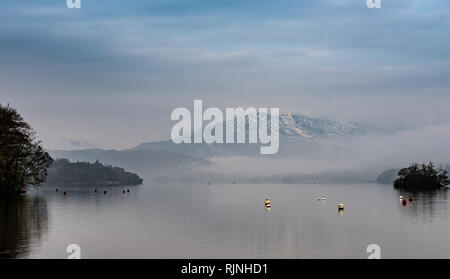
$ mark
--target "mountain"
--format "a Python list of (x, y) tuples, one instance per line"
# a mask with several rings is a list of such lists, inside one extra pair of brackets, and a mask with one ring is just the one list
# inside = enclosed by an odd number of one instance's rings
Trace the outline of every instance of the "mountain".
[(142, 173), (149, 174), (159, 173), (157, 174), (171, 173), (175, 171), (184, 171), (189, 170), (198, 166), (210, 164), (207, 160), (199, 159), (189, 156), (173, 152), (167, 151), (139, 150), (123, 150), (119, 151), (115, 150), (89, 149), (84, 150), (73, 150), (69, 151), (61, 150), (49, 150), (50, 155), (54, 158), (65, 158), (71, 161), (79, 161), (96, 162), (97, 160), (104, 164), (121, 166), (121, 167)]
[[(66, 151), (62, 150), (49, 150), (50, 155), (54, 158), (66, 158), (72, 161), (81, 161), (94, 162), (98, 160), (102, 163), (119, 166), (140, 173), (148, 174), (154, 176), (155, 174), (162, 175), (186, 172), (211, 163), (206, 159), (217, 156), (260, 156), (260, 144), (208, 144), (204, 143), (196, 144), (176, 144), (169, 140), (163, 141), (143, 143), (134, 148), (125, 150), (113, 150), (91, 149)], [(274, 156), (298, 156), (316, 158), (317, 151), (327, 152), (326, 146), (339, 147), (337, 143), (341, 140), (350, 137), (382, 133), (383, 131), (364, 125), (352, 123), (345, 124), (326, 119), (308, 117), (300, 114), (289, 113), (280, 115), (279, 127), (280, 151)], [(245, 123), (244, 127), (248, 138), (249, 123)], [(265, 121), (266, 117), (259, 116), (257, 121)], [(270, 128), (270, 120), (266, 125)], [(236, 122), (234, 130), (238, 129)], [(226, 135), (224, 124), (224, 136)]]
[(280, 139), (283, 140), (295, 142), (303, 142), (332, 141), (341, 138), (355, 136), (374, 134), (378, 134), (384, 131), (369, 126), (357, 123), (340, 123), (329, 119), (313, 118), (299, 114), (292, 113), (280, 114)]
[[(328, 143), (335, 143), (339, 140), (350, 137), (377, 134), (384, 133), (384, 130), (357, 123), (341, 123), (332, 120), (317, 118), (313, 118), (299, 114), (294, 113), (280, 114), (279, 125), (280, 150), (278, 155), (292, 155), (293, 150), (304, 153), (307, 152), (311, 145), (315, 146)], [(143, 143), (130, 150), (141, 150), (170, 151), (200, 158), (206, 158), (216, 156), (252, 156), (259, 155), (259, 144), (208, 144), (204, 143), (196, 144), (175, 144), (171, 140), (163, 141)], [(261, 117), (259, 114), (258, 120), (265, 121), (266, 117)], [(247, 137), (248, 139), (248, 122), (245, 126)], [(224, 131), (224, 138), (226, 134), (225, 123), (223, 123)], [(270, 128), (270, 120), (266, 125)], [(237, 130), (237, 124), (235, 123), (235, 130)]]

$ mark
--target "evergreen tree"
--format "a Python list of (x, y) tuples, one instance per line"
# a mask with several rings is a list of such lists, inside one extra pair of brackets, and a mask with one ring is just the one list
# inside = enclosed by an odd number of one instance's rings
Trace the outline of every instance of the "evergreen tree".
[(394, 182), (394, 188), (417, 189), (434, 189), (444, 187), (450, 184), (450, 181), (447, 175), (447, 171), (441, 168), (436, 168), (434, 164), (431, 161), (428, 165), (424, 164), (420, 165), (416, 163), (412, 163), (408, 168), (401, 169), (398, 173), (398, 178)]

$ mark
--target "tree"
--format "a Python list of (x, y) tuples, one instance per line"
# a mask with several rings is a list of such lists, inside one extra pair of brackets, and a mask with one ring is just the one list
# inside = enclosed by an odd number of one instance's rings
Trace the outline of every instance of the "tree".
[(71, 163), (68, 159), (56, 159), (48, 170), (49, 173), (47, 182), (49, 183), (67, 185), (94, 185), (98, 184), (103, 185), (137, 185), (142, 183), (143, 179), (136, 174), (126, 171), (122, 168), (118, 167), (109, 166), (101, 164), (98, 160), (94, 163), (84, 162)]
[(394, 182), (394, 188), (417, 189), (434, 189), (444, 187), (450, 184), (450, 181), (447, 175), (447, 171), (440, 168), (436, 168), (431, 161), (428, 165), (424, 164), (420, 165), (416, 163), (412, 163), (408, 168), (401, 169), (398, 173), (398, 178)]
[(29, 124), (25, 122), (21, 115), (13, 108), (8, 105), (4, 106), (0, 103), (0, 192), (13, 192), (24, 191), (28, 185), (37, 185), (45, 181), (47, 174), (47, 168), (52, 164), (53, 160), (47, 152), (43, 148), (40, 141), (36, 139), (36, 134)]

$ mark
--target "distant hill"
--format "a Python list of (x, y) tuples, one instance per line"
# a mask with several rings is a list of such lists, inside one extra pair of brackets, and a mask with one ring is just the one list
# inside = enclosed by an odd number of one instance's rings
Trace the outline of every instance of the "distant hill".
[(120, 151), (114, 150), (92, 149), (86, 149), (84, 150), (74, 150), (70, 151), (58, 150), (50, 150), (49, 153), (54, 158), (66, 158), (72, 161), (79, 161), (94, 162), (98, 160), (103, 163), (110, 165), (117, 165), (139, 173), (152, 174), (159, 173), (157, 174), (171, 173), (175, 171), (186, 171), (201, 165), (206, 165), (210, 163), (208, 161), (177, 153), (168, 151), (138, 150), (124, 150)]
[(393, 185), (394, 181), (398, 178), (398, 173), (399, 169), (392, 169), (385, 171), (378, 176), (377, 179), (377, 183), (381, 184), (392, 185)]
[(137, 185), (142, 183), (143, 179), (136, 174), (126, 171), (122, 168), (110, 166), (106, 166), (98, 162), (93, 163), (85, 162), (80, 162), (72, 163), (66, 159), (58, 159), (60, 160), (55, 160), (48, 170), (47, 183), (51, 184), (74, 185)]
[(227, 172), (201, 171), (195, 171), (184, 173), (175, 173), (171, 175), (158, 175), (152, 178), (153, 181), (160, 183), (193, 183), (230, 184), (234, 183), (241, 184), (323, 184), (356, 183), (372, 183), (367, 179), (373, 176), (373, 172), (362, 170), (337, 170), (335, 171), (325, 171), (313, 173), (300, 173), (268, 174), (248, 174)]
[[(295, 152), (304, 154), (313, 146), (317, 146), (327, 143), (334, 143), (339, 140), (350, 137), (386, 133), (387, 131), (361, 124), (353, 123), (344, 124), (332, 120), (308, 117), (300, 114), (292, 113), (280, 114), (279, 130), (280, 146), (280, 152), (276, 155), (291, 155)], [(208, 144), (204, 143), (198, 144), (175, 144), (170, 140), (162, 141), (143, 143), (130, 150), (141, 150), (170, 151), (199, 158), (206, 158), (216, 156), (255, 156), (259, 155), (259, 144)], [(248, 136), (248, 123), (245, 128)], [(226, 135), (225, 124), (224, 122), (224, 135)], [(267, 125), (270, 127), (270, 120)], [(261, 120), (266, 118), (264, 116)]]
[[(144, 173), (153, 176), (171, 176), (175, 174), (191, 171), (210, 164), (209, 158), (224, 156), (260, 156), (260, 145), (247, 143), (239, 144), (208, 144), (204, 143), (192, 144), (175, 144), (170, 140), (143, 143), (133, 148), (125, 150), (110, 150), (96, 149), (74, 150), (49, 150), (50, 155), (54, 158), (67, 158), (72, 161), (81, 161), (94, 162), (98, 160), (106, 164), (117, 165), (140, 173)], [(351, 137), (386, 133), (386, 131), (360, 124), (350, 123), (340, 123), (332, 120), (308, 117), (300, 114), (289, 113), (280, 115), (280, 124), (279, 135), (280, 139), (279, 152), (273, 158), (285, 156), (298, 156), (314, 158), (317, 152), (324, 152), (324, 147), (339, 148), (339, 141)], [(248, 139), (248, 123), (244, 128)], [(259, 116), (260, 121), (265, 121), (266, 117)], [(224, 122), (224, 136), (226, 136), (225, 126)], [(299, 178), (288, 178), (295, 181)], [(270, 120), (266, 125), (270, 128)], [(235, 131), (238, 125), (235, 124)]]

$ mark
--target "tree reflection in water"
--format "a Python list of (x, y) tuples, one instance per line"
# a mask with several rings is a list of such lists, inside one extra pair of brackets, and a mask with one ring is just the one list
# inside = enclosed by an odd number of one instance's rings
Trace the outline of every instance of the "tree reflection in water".
[(47, 231), (48, 226), (47, 215), (47, 206), (46, 202), (43, 198), (38, 196), (16, 195), (6, 195), (2, 194), (0, 197), (0, 258), (20, 258), (28, 256), (32, 247), (36, 246), (41, 240), (43, 233)]
[[(426, 222), (432, 222), (434, 218), (438, 218), (442, 217), (446, 218), (448, 214), (447, 207), (448, 192), (448, 188), (443, 188), (439, 189), (433, 190), (411, 191), (397, 190), (398, 195), (403, 196), (403, 199), (407, 200), (407, 204), (408, 210), (403, 210), (401, 211), (410, 217), (423, 220)], [(413, 198), (413, 202), (409, 202), (409, 197)]]

